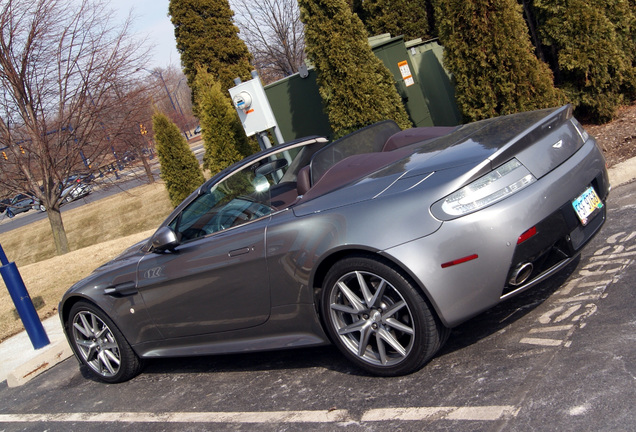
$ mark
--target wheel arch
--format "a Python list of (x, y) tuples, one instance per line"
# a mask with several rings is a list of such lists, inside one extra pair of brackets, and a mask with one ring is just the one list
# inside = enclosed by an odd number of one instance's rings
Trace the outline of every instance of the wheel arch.
[(435, 303), (423, 283), (409, 271), (407, 267), (394, 257), (380, 251), (370, 249), (362, 247), (353, 247), (333, 251), (321, 259), (313, 273), (310, 282), (310, 286), (314, 291), (314, 302), (318, 311), (320, 307), (322, 289), (324, 284), (324, 281), (329, 270), (335, 263), (343, 259), (351, 257), (362, 257), (372, 259), (392, 268), (402, 275), (408, 282), (422, 294), (431, 308), (437, 320), (445, 327), (447, 326), (442, 319)]
[(90, 297), (76, 294), (64, 299), (63, 303), (60, 303), (59, 310), (59, 315), (62, 322), (62, 326), (67, 338), (70, 337), (68, 325), (68, 321), (70, 316), (70, 312), (75, 304), (82, 302), (88, 303), (99, 310), (112, 321), (112, 322), (122, 334), (124, 338), (128, 339), (125, 333), (121, 331), (121, 327), (117, 320), (113, 318), (113, 313), (108, 313), (104, 307), (96, 302)]

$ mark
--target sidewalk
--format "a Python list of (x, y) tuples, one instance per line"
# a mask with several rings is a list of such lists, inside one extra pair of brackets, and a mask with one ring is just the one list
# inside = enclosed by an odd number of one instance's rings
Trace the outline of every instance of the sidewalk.
[[(25, 331), (4, 341), (0, 345), (0, 382), (6, 380), (9, 387), (14, 387), (24, 384), (34, 377), (71, 356), (72, 352), (62, 331), (60, 318), (56, 315), (43, 321), (44, 328), (52, 344), (35, 351)], [(614, 188), (636, 178), (636, 157), (612, 167), (609, 171), (610, 182)]]
[(42, 348), (35, 350), (25, 330), (4, 341), (0, 345), (0, 382), (6, 380), (9, 387), (19, 386), (72, 355), (72, 351), (63, 333), (60, 320), (57, 314), (42, 322), (50, 344)]

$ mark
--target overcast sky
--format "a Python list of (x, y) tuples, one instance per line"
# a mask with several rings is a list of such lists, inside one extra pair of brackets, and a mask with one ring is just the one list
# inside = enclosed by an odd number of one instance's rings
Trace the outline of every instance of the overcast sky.
[(169, 0), (110, 0), (110, 7), (116, 11), (116, 20), (123, 21), (126, 17), (132, 8), (135, 17), (133, 21), (133, 31), (140, 35), (147, 36), (150, 44), (155, 45), (151, 58), (148, 62), (148, 68), (160, 67), (164, 68), (171, 64), (180, 68), (180, 58), (176, 48), (176, 43), (174, 37), (174, 28), (168, 16), (168, 10)]

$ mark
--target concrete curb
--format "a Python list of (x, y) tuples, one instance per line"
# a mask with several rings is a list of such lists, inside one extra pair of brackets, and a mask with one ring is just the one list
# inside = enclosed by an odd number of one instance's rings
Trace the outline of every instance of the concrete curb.
[(610, 183), (614, 187), (615, 187), (628, 182), (636, 178), (636, 158), (633, 158), (615, 165), (608, 170)]
[(34, 377), (40, 374), (73, 355), (72, 351), (66, 340), (47, 345), (39, 355), (29, 360), (16, 368), (7, 375), (7, 383), (8, 387), (15, 387), (20, 386), (29, 381)]

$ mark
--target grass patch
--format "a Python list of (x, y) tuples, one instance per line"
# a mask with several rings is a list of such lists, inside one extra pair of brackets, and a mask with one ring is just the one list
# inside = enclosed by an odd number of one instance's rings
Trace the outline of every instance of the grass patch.
[[(63, 219), (72, 252), (57, 257), (48, 220), (38, 221), (27, 226), (0, 235), (0, 241), (10, 261), (15, 261), (31, 298), (41, 298), (38, 314), (43, 319), (56, 313), (58, 304), (63, 294), (71, 285), (87, 276), (97, 267), (115, 257), (128, 247), (150, 236), (172, 209), (164, 184), (153, 184), (136, 188), (63, 213)], [(22, 322), (13, 315), (14, 306), (4, 283), (0, 277), (0, 341), (23, 330)]]
[[(76, 250), (99, 243), (155, 228), (165, 219), (172, 209), (164, 184), (155, 183), (150, 185), (141, 186), (62, 213), (62, 217), (71, 251)], [(57, 256), (48, 218), (0, 235), (0, 242), (8, 257), (20, 267), (42, 261)]]

